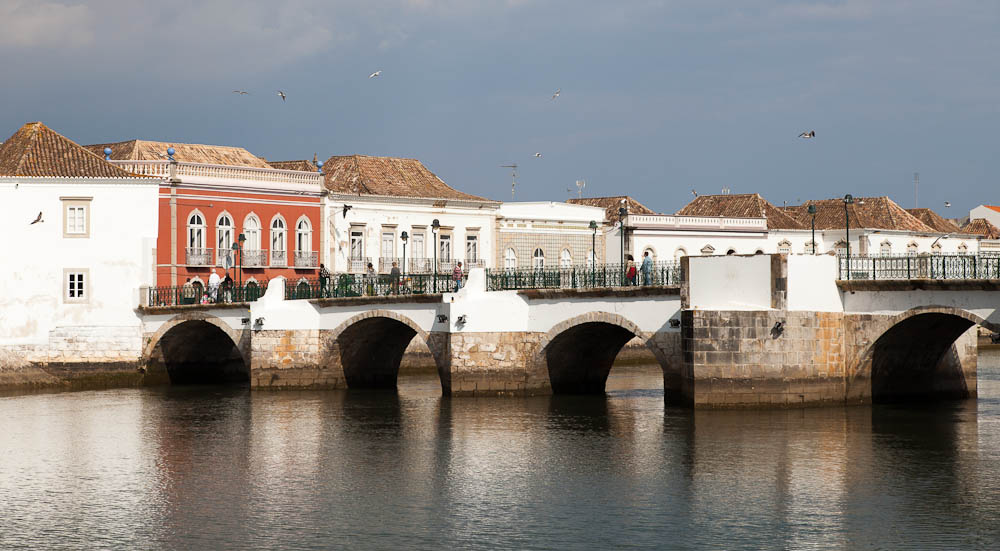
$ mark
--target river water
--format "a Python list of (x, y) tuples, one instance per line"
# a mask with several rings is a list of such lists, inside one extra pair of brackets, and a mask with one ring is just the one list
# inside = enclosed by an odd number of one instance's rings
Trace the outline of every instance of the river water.
[(691, 411), (663, 406), (662, 381), (657, 368), (614, 368), (606, 397), (442, 398), (435, 374), (401, 376), (399, 392), (262, 392), (216, 387), (169, 387), (0, 397), (0, 549), (500, 549), (764, 549), (1000, 549), (1000, 354), (980, 357), (979, 400), (930, 406), (885, 406), (773, 411)]

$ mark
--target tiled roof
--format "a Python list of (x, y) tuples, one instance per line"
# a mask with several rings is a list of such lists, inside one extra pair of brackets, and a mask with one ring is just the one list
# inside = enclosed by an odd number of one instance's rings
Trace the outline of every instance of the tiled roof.
[(1000, 206), (984, 205), (987, 209), (988, 208), (997, 212), (1000, 212)]
[(139, 140), (131, 140), (122, 142), (103, 144), (95, 144), (84, 146), (89, 150), (103, 158), (105, 148), (110, 147), (112, 151), (111, 158), (115, 160), (167, 160), (166, 150), (172, 146), (175, 150), (174, 159), (179, 162), (185, 162), (260, 168), (272, 168), (265, 160), (252, 154), (244, 148), (228, 146), (174, 143)]
[(67, 138), (50, 129), (40, 122), (26, 123), (12, 136), (0, 145), (0, 176), (57, 177), (128, 178), (135, 178), (136, 176), (109, 163)]
[(963, 233), (983, 236), (986, 239), (1000, 239), (1000, 230), (986, 219), (980, 218), (972, 220), (960, 229)]
[(289, 161), (266, 161), (272, 168), (282, 170), (290, 170), (316, 172), (317, 170), (317, 166), (308, 160), (293, 160)]
[(621, 202), (624, 198), (627, 209), (630, 214), (659, 214), (628, 195), (621, 196), (595, 197), (568, 199), (566, 203), (599, 207), (605, 208), (605, 220), (616, 220), (618, 215), (618, 210), (621, 206)]
[[(938, 233), (935, 229), (929, 226), (884, 195), (883, 197), (855, 197), (853, 202), (848, 207), (851, 228), (861, 228), (932, 233)], [(783, 210), (797, 219), (807, 228), (810, 224), (810, 216), (807, 211), (809, 204), (815, 205), (817, 210), (815, 218), (816, 229), (844, 229), (845, 223), (844, 202), (841, 198), (808, 201), (802, 205), (788, 207)]]
[(758, 194), (737, 194), (735, 195), (703, 195), (697, 197), (676, 214), (683, 216), (709, 216), (739, 218), (766, 218), (768, 229), (807, 229), (808, 227), (795, 218), (791, 216), (764, 199)]
[(350, 155), (348, 156), (332, 156), (324, 163), (325, 187), (332, 192), (344, 194), (431, 198), (478, 201), (489, 201), (488, 199), (464, 193), (450, 187), (416, 159), (410, 159), (387, 157), (377, 157), (362, 155)]
[(905, 209), (911, 214), (928, 226), (941, 233), (955, 233), (960, 231), (958, 226), (939, 215), (931, 209), (927, 208)]

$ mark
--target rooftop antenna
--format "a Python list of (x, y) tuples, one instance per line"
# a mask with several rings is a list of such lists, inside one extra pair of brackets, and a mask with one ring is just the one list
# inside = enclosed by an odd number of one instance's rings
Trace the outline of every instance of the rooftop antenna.
[(517, 175), (516, 171), (518, 167), (517, 163), (513, 163), (508, 165), (500, 165), (501, 167), (510, 168), (512, 169), (511, 173), (512, 181), (511, 187), (512, 201), (514, 198), (516, 179)]
[(914, 208), (918, 208), (918, 196), (919, 176), (919, 172), (914, 172), (914, 193), (915, 199)]
[(578, 189), (578, 198), (582, 199), (582, 195), (583, 191), (586, 186), (586, 182), (583, 180), (577, 180), (575, 183)]

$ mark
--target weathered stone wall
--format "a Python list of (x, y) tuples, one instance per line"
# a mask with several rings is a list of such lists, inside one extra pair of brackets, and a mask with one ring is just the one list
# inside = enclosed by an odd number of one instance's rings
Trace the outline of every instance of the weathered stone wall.
[[(843, 333), (843, 315), (839, 313), (766, 311), (684, 311), (682, 326), (682, 343), (684, 363), (680, 384), (683, 401), (697, 408), (760, 407), (816, 405), (843, 401), (845, 393)], [(774, 329), (777, 322), (783, 323), (780, 331)]]
[(253, 332), (251, 344), (251, 387), (261, 389), (300, 388), (305, 389), (317, 389), (346, 388), (346, 383), (334, 332), (327, 330), (260, 330)]
[(446, 341), (448, 356), (441, 371), (444, 393), (454, 396), (517, 395), (550, 394), (551, 390), (547, 376), (543, 379), (531, 373), (529, 367), (533, 356), (544, 334), (535, 332), (504, 332), (476, 333), (456, 332), (449, 335), (431, 333), (431, 341)]

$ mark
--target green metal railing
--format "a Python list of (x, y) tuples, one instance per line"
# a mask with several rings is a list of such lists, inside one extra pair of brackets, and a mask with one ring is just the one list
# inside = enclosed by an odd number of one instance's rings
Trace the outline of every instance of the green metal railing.
[(647, 285), (654, 286), (673, 285), (681, 283), (681, 272), (679, 262), (654, 262), (650, 270), (644, 273), (637, 263), (634, 277), (628, 277), (629, 267), (618, 264), (600, 264), (592, 267), (584, 265), (561, 268), (530, 268), (487, 270), (488, 291), (529, 289), (584, 288), (598, 288), (640, 286)]
[(844, 256), (838, 256), (838, 280), (890, 280), (923, 279), (948, 280), (1000, 279), (1000, 256), (992, 255), (908, 255), (906, 256), (852, 256), (849, 260)]
[(268, 284), (251, 282), (241, 286), (220, 285), (216, 290), (207, 289), (198, 283), (188, 286), (169, 286), (149, 287), (147, 293), (147, 306), (167, 306), (251, 302), (256, 300), (263, 295)]
[(285, 300), (323, 298), (402, 295), (451, 292), (455, 290), (455, 282), (450, 274), (441, 274), (411, 274), (398, 276), (386, 275), (367, 276), (350, 274), (336, 274), (330, 278), (306, 279), (295, 282), (286, 279)]

